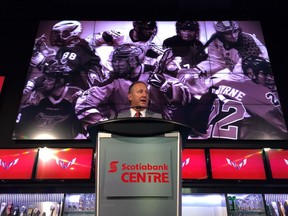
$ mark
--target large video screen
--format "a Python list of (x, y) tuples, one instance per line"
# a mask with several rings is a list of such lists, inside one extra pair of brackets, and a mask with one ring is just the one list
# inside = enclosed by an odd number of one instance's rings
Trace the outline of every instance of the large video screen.
[(210, 149), (210, 161), (211, 165), (212, 179), (243, 180), (265, 180), (266, 176), (262, 154), (262, 149)]
[(288, 172), (287, 168), (288, 164), (288, 150), (280, 149), (269, 149), (266, 151), (268, 158), (268, 160), (272, 176), (273, 179), (288, 179)]
[(205, 150), (203, 149), (183, 149), (182, 154), (182, 179), (207, 179), (207, 172), (206, 161)]
[(0, 179), (3, 180), (29, 180), (32, 178), (33, 170), (36, 160), (38, 149), (0, 149)]
[(36, 170), (36, 179), (46, 180), (53, 179), (58, 179), (62, 180), (69, 179), (91, 179), (93, 156), (93, 149), (84, 149), (68, 148), (64, 149), (54, 148), (40, 148), (39, 153)]
[(139, 100), (148, 102), (147, 109), (153, 113), (160, 113), (166, 119), (182, 123), (192, 128), (189, 139), (270, 140), (287, 139), (287, 130), (277, 90), (260, 21), (98, 21), (64, 20), (44, 20), (40, 22), (31, 57), (30, 65), (12, 139), (52, 140), (57, 139), (90, 139), (87, 128), (93, 124), (118, 117), (122, 113), (130, 109), (128, 94), (129, 86), (136, 81), (143, 81), (148, 85), (149, 95), (141, 95)]

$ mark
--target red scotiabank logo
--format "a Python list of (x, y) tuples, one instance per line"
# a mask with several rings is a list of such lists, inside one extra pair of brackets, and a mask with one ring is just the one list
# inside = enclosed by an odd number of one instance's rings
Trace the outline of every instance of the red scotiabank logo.
[[(124, 183), (169, 183), (169, 167), (166, 163), (160, 164), (152, 164), (148, 163), (142, 164), (144, 163), (128, 164), (125, 163), (121, 164), (121, 170), (122, 172), (121, 177), (121, 181)], [(118, 167), (119, 161), (111, 161), (110, 164), (110, 168), (108, 172), (111, 173), (115, 173), (118, 171)]]
[(111, 162), (110, 163), (110, 170), (107, 172), (112, 173), (113, 173), (117, 171), (118, 170), (117, 163), (118, 165), (119, 161), (113, 161)]

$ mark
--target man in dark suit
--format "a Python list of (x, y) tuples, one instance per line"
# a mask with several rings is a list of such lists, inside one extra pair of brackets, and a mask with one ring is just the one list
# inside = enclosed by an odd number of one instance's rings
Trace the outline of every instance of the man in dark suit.
[(158, 118), (162, 118), (162, 116), (160, 113), (156, 113), (148, 109), (149, 99), (149, 91), (146, 83), (142, 81), (136, 81), (130, 85), (128, 92), (128, 99), (130, 102), (130, 109), (126, 109), (121, 112), (118, 114), (118, 118), (129, 117), (147, 117)]

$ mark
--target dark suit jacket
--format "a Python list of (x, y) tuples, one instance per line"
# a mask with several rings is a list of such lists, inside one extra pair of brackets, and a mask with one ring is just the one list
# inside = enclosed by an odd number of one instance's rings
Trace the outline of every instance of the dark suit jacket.
[[(158, 118), (163, 118), (162, 115), (163, 114), (152, 112), (151, 110), (147, 109), (146, 112), (145, 117)], [(131, 117), (130, 109), (123, 111), (119, 113), (118, 112), (118, 117), (116, 118), (124, 118)]]

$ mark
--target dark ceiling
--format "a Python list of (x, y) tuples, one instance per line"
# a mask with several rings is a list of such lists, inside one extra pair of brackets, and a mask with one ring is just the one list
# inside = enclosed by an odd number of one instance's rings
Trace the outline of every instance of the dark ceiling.
[(57, 18), (76, 17), (74, 18), (93, 18), (97, 17), (110, 19), (109, 18), (140, 16), (144, 18), (151, 17), (179, 17), (179, 15), (193, 17), (215, 17), (236, 16), (248, 19), (257, 16), (272, 18), (271, 16), (275, 16), (280, 17), (285, 15), (287, 0), (213, 0), (155, 0), (145, 0), (141, 1), (133, 0), (60, 0), (41, 1), (31, 0), (9, 0), (1, 3), (0, 12), (0, 17), (5, 19), (6, 18), (18, 19)]

